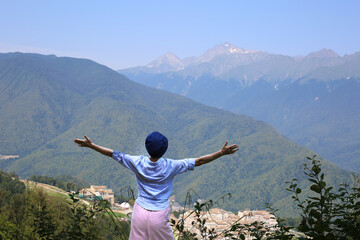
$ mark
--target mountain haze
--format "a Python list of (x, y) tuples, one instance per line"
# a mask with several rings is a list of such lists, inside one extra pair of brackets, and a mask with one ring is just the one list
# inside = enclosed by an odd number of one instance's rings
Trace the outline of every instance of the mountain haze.
[[(150, 74), (137, 68), (125, 69), (119, 71), (131, 79), (148, 86), (169, 91), (186, 96), (204, 104), (231, 111), (236, 113), (245, 114), (269, 123), (290, 139), (319, 153), (338, 165), (351, 170), (360, 171), (360, 52), (342, 57), (330, 49), (322, 49), (302, 57), (293, 57), (258, 51), (243, 50), (226, 42), (209, 50), (204, 55), (211, 53), (211, 58), (194, 57), (193, 63), (183, 69), (155, 74)], [(233, 52), (229, 49), (239, 49)]]
[[(0, 167), (7, 171), (14, 171), (25, 179), (33, 174), (40, 175), (55, 176), (69, 174), (93, 184), (102, 184), (107, 185), (116, 191), (126, 186), (135, 186), (136, 182), (133, 175), (127, 170), (112, 160), (90, 150), (77, 147), (72, 140), (87, 135), (97, 144), (135, 155), (142, 154), (146, 155), (144, 140), (148, 133), (156, 130), (165, 134), (169, 140), (169, 149), (165, 156), (177, 159), (188, 157), (196, 157), (218, 150), (226, 140), (239, 145), (239, 152), (195, 169), (195, 171), (178, 176), (173, 187), (178, 201), (183, 201), (187, 189), (194, 189), (202, 197), (215, 199), (228, 191), (234, 196), (221, 206), (234, 211), (244, 208), (263, 209), (266, 202), (272, 203), (288, 215), (294, 212), (291, 199), (285, 189), (285, 182), (298, 177), (301, 186), (309, 185), (302, 173), (301, 165), (305, 157), (314, 153), (294, 143), (280, 134), (270, 125), (247, 116), (237, 114), (202, 105), (187, 98), (164, 91), (143, 86), (106, 67), (89, 60), (33, 54), (10, 53), (0, 55), (0, 125), (2, 130), (0, 137), (0, 155), (21, 155), (16, 159), (0, 160)], [(324, 160), (322, 164), (328, 176), (329, 184), (336, 184), (349, 181), (349, 173)]]

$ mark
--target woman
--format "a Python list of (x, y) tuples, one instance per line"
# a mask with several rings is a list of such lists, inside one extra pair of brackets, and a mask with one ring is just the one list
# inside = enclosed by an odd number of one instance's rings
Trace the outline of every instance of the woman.
[(73, 141), (81, 147), (88, 147), (102, 154), (113, 158), (122, 165), (132, 171), (136, 175), (138, 188), (138, 196), (135, 202), (132, 217), (130, 236), (129, 240), (167, 240), (174, 239), (172, 231), (169, 222), (169, 198), (172, 190), (173, 182), (173, 178), (178, 174), (191, 170), (198, 166), (208, 163), (218, 158), (228, 154), (232, 154), (239, 150), (236, 144), (229, 146), (227, 141), (219, 151), (195, 159), (193, 158), (178, 160), (174, 160), (162, 157), (165, 153), (168, 147), (168, 141), (166, 137), (158, 132), (153, 132), (146, 137), (145, 145), (150, 157), (142, 156), (133, 156), (94, 144), (86, 135), (84, 139), (76, 139)]

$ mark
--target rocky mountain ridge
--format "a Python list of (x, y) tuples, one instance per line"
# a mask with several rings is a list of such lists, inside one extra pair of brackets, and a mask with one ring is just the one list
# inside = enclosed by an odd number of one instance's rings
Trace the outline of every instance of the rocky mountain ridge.
[(360, 51), (350, 55), (340, 56), (330, 49), (323, 49), (303, 57), (293, 57), (268, 53), (261, 51), (247, 52), (241, 49), (233, 53), (228, 49), (238, 49), (226, 43), (209, 50), (209, 61), (187, 66), (182, 69), (159, 73), (144, 72), (141, 67), (118, 71), (129, 78), (147, 86), (165, 90), (178, 94), (186, 96), (204, 104), (232, 111), (236, 113), (245, 114), (266, 122), (277, 128), (280, 132), (294, 141), (303, 145), (323, 155), (340, 166), (353, 170), (360, 171), (360, 149), (360, 93)]

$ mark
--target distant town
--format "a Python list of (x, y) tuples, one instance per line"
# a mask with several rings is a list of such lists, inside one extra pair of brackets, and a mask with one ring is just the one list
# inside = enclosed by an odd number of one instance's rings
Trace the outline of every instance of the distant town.
[(19, 155), (1, 155), (0, 153), (0, 160), (5, 160), (15, 158), (19, 158)]
[[(220, 233), (229, 228), (235, 223), (246, 224), (250, 224), (254, 222), (261, 222), (268, 228), (273, 228), (278, 224), (274, 215), (264, 210), (250, 210), (248, 209), (235, 213), (218, 208), (213, 208), (208, 211), (203, 213), (202, 218), (207, 220), (205, 226), (209, 229), (215, 228), (216, 233)], [(116, 203), (113, 190), (109, 189), (105, 185), (99, 186), (91, 185), (90, 188), (85, 188), (80, 191), (78, 197), (87, 200), (92, 201), (96, 198), (106, 200), (110, 203), (114, 212), (120, 212), (124, 214), (131, 214), (132, 208), (128, 202)], [(170, 208), (172, 213), (170, 217), (173, 219), (178, 220), (182, 218), (185, 219), (184, 226), (191, 232), (199, 234), (199, 230), (194, 228), (192, 224), (195, 220), (195, 216), (190, 209), (186, 209), (177, 202), (175, 200), (175, 196), (171, 196), (169, 200)], [(181, 213), (176, 217), (173, 212)], [(246, 239), (251, 239), (249, 235)]]

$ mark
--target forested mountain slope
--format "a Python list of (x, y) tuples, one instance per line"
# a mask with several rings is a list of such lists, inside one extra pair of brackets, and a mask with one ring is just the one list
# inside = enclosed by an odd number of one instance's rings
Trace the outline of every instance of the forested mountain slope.
[[(303, 176), (301, 165), (305, 157), (315, 153), (297, 145), (277, 132), (273, 127), (249, 117), (202, 105), (184, 97), (146, 87), (129, 80), (117, 72), (89, 60), (31, 54), (14, 53), (0, 55), (0, 155), (21, 155), (16, 159), (0, 160), (0, 167), (8, 171), (14, 171), (22, 177), (28, 177), (34, 174), (38, 175), (55, 176), (69, 174), (85, 180), (91, 184), (105, 184), (116, 191), (125, 186), (135, 187), (136, 182), (132, 174), (114, 161), (89, 150), (80, 148), (73, 143), (73, 139), (87, 135), (97, 144), (136, 155), (146, 154), (144, 140), (148, 133), (158, 130), (169, 138), (169, 149), (165, 156), (176, 159), (188, 157), (195, 157), (218, 150), (226, 140), (238, 144), (240, 149), (238, 153), (197, 168), (192, 172), (181, 175), (176, 178), (174, 189), (178, 201), (182, 201), (187, 190), (191, 188), (207, 199), (214, 199), (229, 191), (234, 196), (221, 206), (227, 209), (234, 210), (245, 208), (264, 208), (264, 203), (269, 202), (282, 209), (285, 214), (289, 214), (293, 211), (291, 199), (285, 189), (285, 182), (298, 177), (302, 186), (308, 185)], [(324, 160), (324, 170), (328, 173), (329, 183), (334, 184), (349, 181), (349, 173)]]

